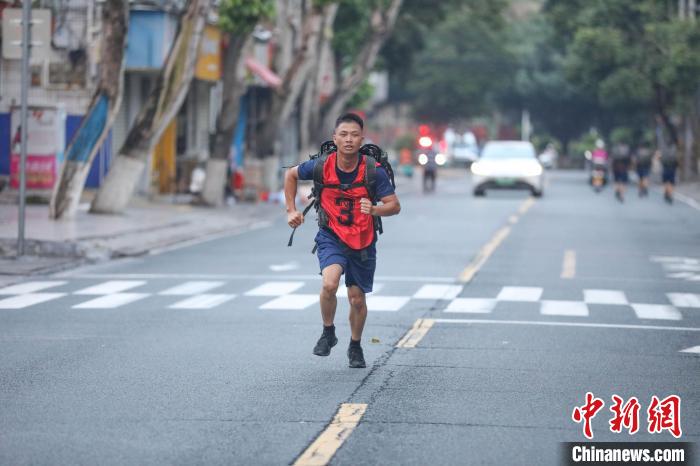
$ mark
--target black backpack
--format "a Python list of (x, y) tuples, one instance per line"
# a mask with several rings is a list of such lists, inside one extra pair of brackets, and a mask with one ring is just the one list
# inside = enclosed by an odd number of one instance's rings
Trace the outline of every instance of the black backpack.
[[(308, 198), (313, 200), (303, 211), (304, 217), (313, 206), (317, 212), (319, 227), (325, 227), (328, 223), (327, 215), (321, 207), (321, 193), (325, 187), (345, 190), (357, 187), (365, 187), (369, 194), (371, 202), (376, 205), (378, 200), (376, 196), (376, 162), (386, 171), (393, 189), (395, 186), (395, 182), (393, 170), (389, 162), (387, 153), (375, 144), (364, 144), (359, 151), (360, 155), (365, 157), (366, 163), (364, 180), (360, 183), (331, 185), (323, 183), (323, 169), (330, 154), (337, 152), (337, 148), (333, 141), (327, 141), (322, 144), (318, 153), (309, 156), (310, 160), (318, 160), (314, 167), (313, 179), (314, 185)], [(374, 228), (379, 234), (383, 233), (381, 217), (374, 216)], [(295, 228), (289, 239), (288, 246), (292, 245)], [(316, 246), (313, 247), (312, 254), (316, 252)]]

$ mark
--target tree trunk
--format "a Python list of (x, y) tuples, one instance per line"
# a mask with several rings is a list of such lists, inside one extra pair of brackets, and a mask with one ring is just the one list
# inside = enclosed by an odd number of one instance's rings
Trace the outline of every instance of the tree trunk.
[(121, 102), (123, 85), (124, 54), (128, 27), (129, 8), (127, 0), (107, 0), (102, 7), (102, 33), (100, 74), (98, 84), (86, 115), (66, 151), (66, 157), (61, 169), (59, 180), (53, 189), (49, 210), (50, 218), (57, 219), (75, 216), (86, 179), (95, 156), (107, 136), (119, 110)]
[(179, 110), (188, 92), (193, 76), (200, 43), (210, 5), (210, 0), (190, 0), (180, 22), (180, 27), (175, 42), (159, 75), (155, 87), (137, 117), (115, 161), (91, 206), (91, 212), (116, 214), (124, 211), (153, 149), (165, 129)]
[[(323, 26), (325, 25), (324, 18), (329, 15), (334, 15), (338, 4), (329, 4), (322, 7), (312, 6), (313, 1), (306, 0), (308, 12), (303, 20), (302, 31), (302, 38), (299, 46), (293, 53), (293, 59), (290, 65), (283, 73), (282, 83), (272, 97), (268, 114), (269, 116), (260, 130), (258, 141), (257, 156), (262, 159), (274, 155), (279, 149), (275, 148), (282, 125), (287, 123), (311, 74), (314, 64), (318, 59), (317, 54)], [(282, 44), (282, 46), (290, 46), (293, 44)]]
[(332, 32), (332, 28), (338, 9), (337, 4), (329, 8), (323, 20), (321, 37), (317, 49), (314, 62), (311, 70), (309, 79), (307, 80), (301, 102), (300, 145), (303, 153), (313, 153), (321, 142), (320, 139), (327, 140), (328, 137), (322, 138), (320, 134), (314, 134), (317, 129), (320, 125), (321, 105), (320, 97), (323, 66), (324, 51), (330, 48), (330, 44), (333, 37)]
[(403, 0), (392, 0), (386, 9), (379, 6), (372, 12), (371, 21), (371, 32), (365, 43), (363, 48), (357, 56), (349, 74), (341, 83), (334, 94), (327, 101), (322, 110), (317, 134), (331, 134), (333, 129), (333, 120), (339, 116), (346, 106), (348, 101), (353, 97), (376, 62), (376, 59), (381, 48), (393, 29)]
[(224, 196), (229, 153), (237, 124), (240, 107), (240, 100), (246, 89), (245, 76), (245, 69), (243, 63), (245, 52), (252, 43), (248, 35), (235, 35), (228, 34), (228, 44), (223, 59), (223, 81), (222, 106), (217, 118), (216, 127), (216, 132), (212, 139), (211, 157), (207, 161), (205, 182), (202, 192), (202, 198), (205, 204), (215, 206), (222, 205)]

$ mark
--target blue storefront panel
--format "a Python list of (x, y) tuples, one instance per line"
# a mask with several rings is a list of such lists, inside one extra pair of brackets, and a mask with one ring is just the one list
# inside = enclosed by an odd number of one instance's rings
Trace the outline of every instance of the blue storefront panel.
[[(86, 181), (85, 187), (90, 188), (95, 188), (99, 187), (109, 168), (112, 156), (112, 132), (110, 131), (102, 146), (98, 151), (92, 163), (88, 177)], [(66, 141), (71, 141), (74, 135), (83, 119), (83, 115), (68, 115), (66, 121)]]

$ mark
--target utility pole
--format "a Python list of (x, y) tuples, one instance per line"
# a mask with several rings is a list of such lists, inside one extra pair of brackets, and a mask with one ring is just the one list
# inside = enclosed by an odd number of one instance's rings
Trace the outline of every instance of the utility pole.
[(26, 199), (26, 175), (27, 141), (28, 101), (29, 61), (31, 33), (31, 0), (24, 0), (22, 12), (22, 54), (21, 77), (21, 87), (20, 146), (20, 178), (18, 235), (17, 252), (17, 256), (20, 257), (24, 255), (25, 245), (25, 221)]

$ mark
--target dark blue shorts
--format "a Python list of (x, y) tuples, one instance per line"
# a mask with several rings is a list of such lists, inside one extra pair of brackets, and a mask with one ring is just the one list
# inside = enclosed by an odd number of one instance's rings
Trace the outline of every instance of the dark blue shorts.
[(637, 174), (640, 178), (645, 178), (649, 176), (650, 170), (650, 165), (644, 164), (637, 164), (636, 170)]
[(664, 183), (668, 183), (675, 184), (676, 168), (675, 166), (665, 166), (663, 167), (662, 176), (662, 182)]
[(345, 283), (346, 287), (357, 286), (365, 293), (371, 292), (373, 288), (373, 281), (376, 264), (376, 248), (374, 243), (363, 250), (364, 254), (359, 251), (352, 250), (343, 244), (336, 238), (326, 231), (320, 230), (316, 236), (315, 240), (318, 246), (317, 255), (321, 272), (330, 265), (337, 264), (341, 265), (345, 278)]
[(627, 183), (629, 180), (629, 176), (627, 171), (623, 171), (614, 171), (613, 173), (614, 177), (614, 181), (617, 183)]

